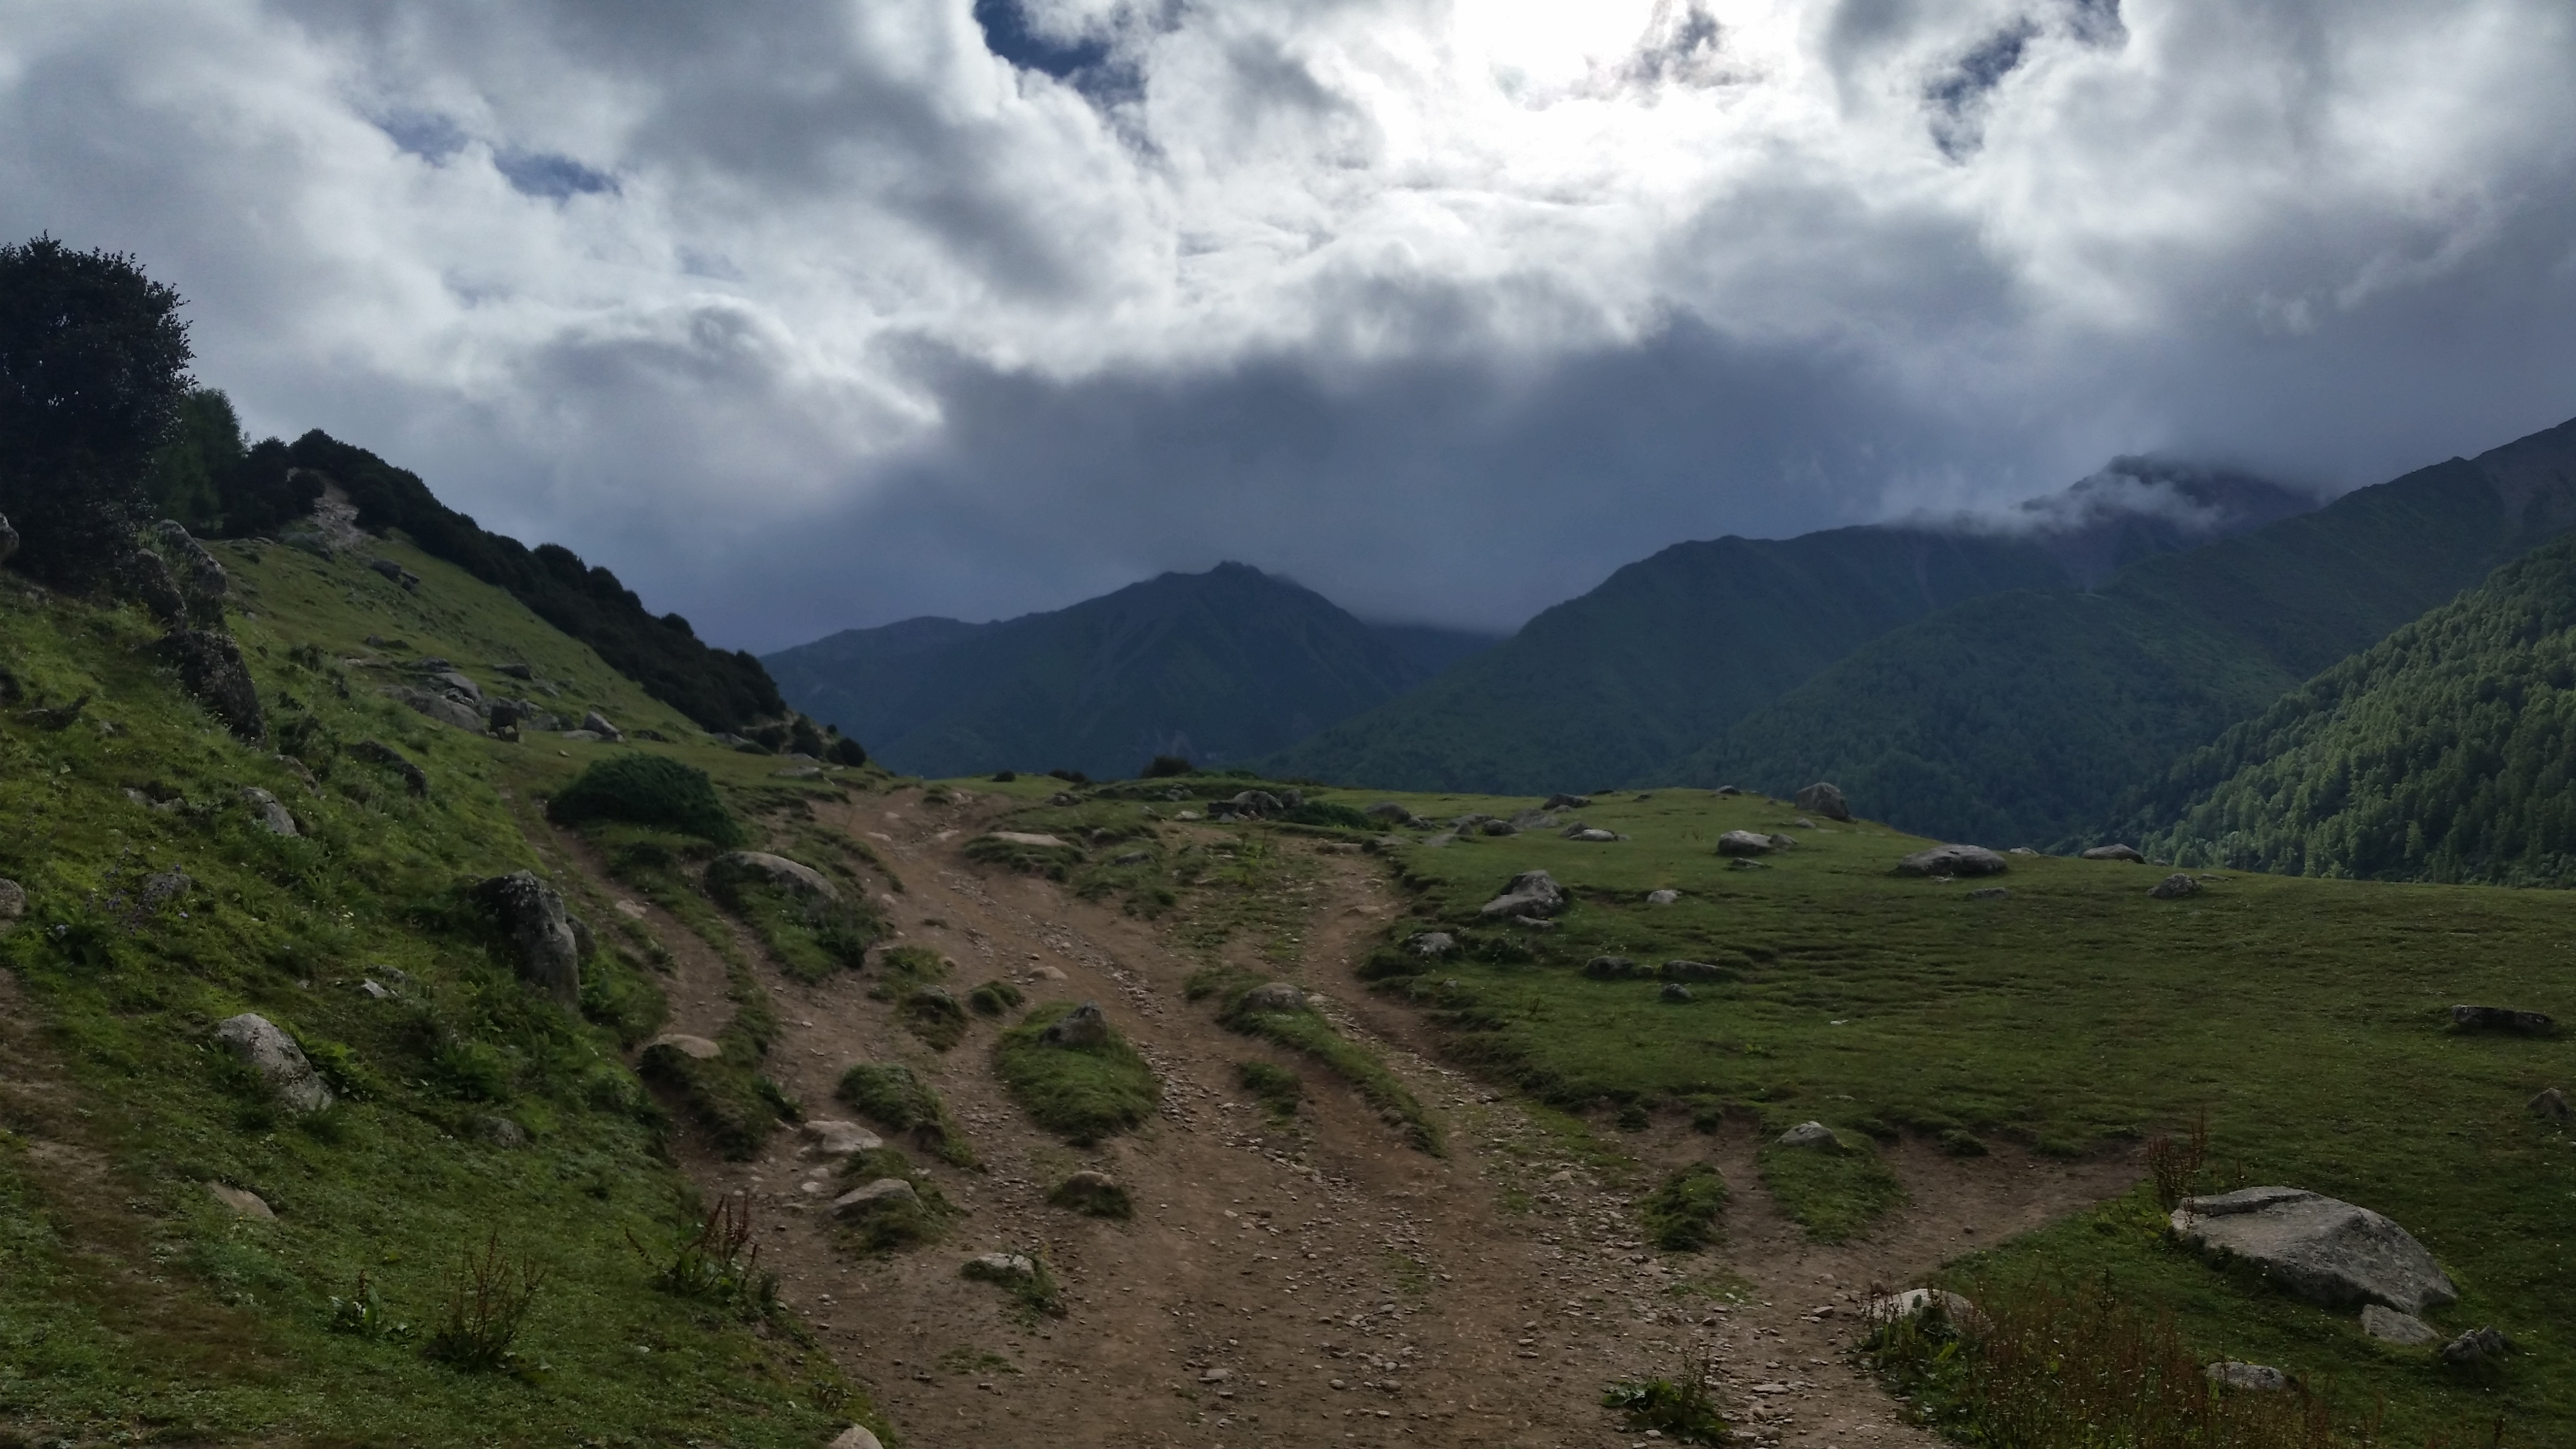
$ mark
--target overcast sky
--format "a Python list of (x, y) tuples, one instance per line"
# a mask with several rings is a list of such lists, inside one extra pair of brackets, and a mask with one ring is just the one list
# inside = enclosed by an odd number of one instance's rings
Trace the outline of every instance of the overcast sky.
[(1730, 533), (1781, 535), (1933, 507), (1994, 506), (2071, 483), (2122, 452), (2233, 462), (2324, 491), (2360, 485), (2576, 416), (2576, 6), (2555, 0), (881, 0), (277, 0), (0, 0), (0, 232), (131, 250), (190, 299), (201, 378), (230, 392), (257, 433), (323, 428), (409, 467), (488, 527), (569, 544), (721, 643), (764, 649), (925, 612), (981, 619), (1063, 604), (1159, 572), (1237, 559), (1298, 578), (1367, 617), (1507, 627), (1670, 541)]

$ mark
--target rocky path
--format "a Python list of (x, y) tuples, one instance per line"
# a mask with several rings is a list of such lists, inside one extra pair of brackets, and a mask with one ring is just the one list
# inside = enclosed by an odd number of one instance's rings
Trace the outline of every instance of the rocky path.
[[(905, 887), (886, 891), (903, 937), (956, 959), (955, 987), (1007, 978), (1038, 1000), (1098, 1000), (1159, 1071), (1165, 1091), (1161, 1116), (1141, 1132), (1081, 1151), (1036, 1131), (990, 1072), (991, 1023), (943, 1055), (905, 1033), (854, 977), (811, 989), (767, 973), (788, 1033), (771, 1056), (772, 1074), (816, 1116), (845, 1115), (830, 1096), (840, 1072), (857, 1060), (908, 1062), (936, 1084), (968, 1131), (985, 1171), (924, 1163), (963, 1215), (940, 1243), (877, 1259), (836, 1242), (825, 1212), (829, 1168), (784, 1133), (760, 1161), (728, 1164), (690, 1143), (683, 1158), (707, 1193), (747, 1193), (786, 1301), (870, 1389), (909, 1445), (1640, 1446), (1598, 1402), (1608, 1380), (1714, 1360), (1731, 1413), (1764, 1445), (1930, 1445), (1843, 1359), (1867, 1285), (1900, 1283), (1955, 1253), (2121, 1190), (2135, 1174), (2123, 1164), (2045, 1164), (2002, 1155), (1963, 1165), (1928, 1153), (1896, 1155), (1916, 1199), (1867, 1243), (1810, 1247), (1762, 1194), (1747, 1137), (1658, 1130), (1605, 1143), (1528, 1112), (1430, 1058), (1413, 1017), (1360, 991), (1350, 973), (1393, 907), (1393, 891), (1365, 857), (1324, 857), (1304, 894), (1297, 979), (1348, 1034), (1376, 1045), (1449, 1131), (1446, 1159), (1413, 1152), (1349, 1090), (1308, 1061), (1226, 1032), (1182, 991), (1195, 962), (1161, 928), (1079, 900), (1052, 883), (972, 867), (958, 848), (996, 811), (980, 801), (937, 807), (910, 790), (832, 808), (827, 822), (871, 843)], [(1627, 1203), (1655, 1174), (1696, 1156), (1716, 1160), (1734, 1190), (1726, 1244), (1701, 1255), (1657, 1255), (1641, 1245)], [(957, 1269), (976, 1252), (1041, 1250), (1068, 1291), (1068, 1316), (1035, 1319)], [(720, 964), (657, 918), (678, 959), (673, 1028), (711, 1032), (725, 1011)], [(1044, 1204), (1052, 1185), (1084, 1166), (1112, 1173), (1134, 1194), (1133, 1222), (1096, 1222)], [(1292, 1123), (1274, 1122), (1235, 1083), (1236, 1064), (1259, 1057), (1299, 1073), (1309, 1100)]]

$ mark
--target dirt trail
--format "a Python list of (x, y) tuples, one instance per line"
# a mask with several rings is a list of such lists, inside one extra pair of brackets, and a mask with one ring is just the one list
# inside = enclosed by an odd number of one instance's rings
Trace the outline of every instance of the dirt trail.
[[(960, 849), (1000, 802), (934, 807), (909, 790), (823, 810), (827, 822), (873, 844), (908, 888), (888, 898), (904, 939), (956, 958), (958, 988), (997, 977), (1020, 983), (1034, 1001), (1096, 999), (1157, 1068), (1166, 1090), (1160, 1118), (1138, 1134), (1081, 1151), (1037, 1131), (990, 1072), (991, 1023), (946, 1055), (928, 1050), (852, 977), (809, 988), (762, 967), (787, 1028), (770, 1072), (813, 1116), (847, 1116), (830, 1095), (840, 1072), (856, 1060), (909, 1062), (945, 1094), (985, 1164), (982, 1174), (925, 1163), (948, 1198), (968, 1211), (941, 1243), (881, 1259), (836, 1246), (826, 1218), (826, 1169), (786, 1133), (755, 1163), (728, 1163), (684, 1140), (682, 1160), (707, 1192), (748, 1192), (784, 1294), (915, 1446), (1354, 1445), (1635, 1446), (1599, 1402), (1604, 1382), (1633, 1372), (1674, 1373), (1706, 1351), (1716, 1354), (1731, 1414), (1765, 1445), (1931, 1445), (1841, 1358), (1868, 1283), (1899, 1284), (1960, 1251), (2118, 1192), (2135, 1176), (2124, 1163), (2046, 1164), (2006, 1154), (1963, 1164), (1925, 1152), (1894, 1155), (1915, 1199), (1866, 1241), (1829, 1249), (1807, 1244), (1760, 1190), (1749, 1137), (1657, 1130), (1616, 1143), (1656, 1171), (1698, 1157), (1717, 1161), (1734, 1191), (1724, 1246), (1691, 1258), (1645, 1251), (1623, 1193), (1598, 1180), (1570, 1144), (1467, 1076), (1433, 1062), (1412, 1016), (1364, 994), (1350, 973), (1394, 907), (1394, 890), (1366, 859), (1327, 857), (1309, 898), (1299, 979), (1347, 1033), (1376, 1044), (1450, 1132), (1446, 1160), (1412, 1151), (1352, 1093), (1308, 1061), (1224, 1031), (1182, 989), (1195, 964), (1155, 926), (1076, 899), (1058, 885), (969, 865)], [(958, 1276), (968, 1255), (1034, 1247), (1044, 1251), (1069, 1293), (1069, 1316), (1029, 1322), (994, 1288)], [(727, 1013), (720, 964), (656, 911), (650, 916), (678, 959), (673, 1029), (709, 1034)], [(1081, 1166), (1113, 1173), (1135, 1197), (1134, 1222), (1102, 1223), (1046, 1206), (1046, 1191)], [(1283, 1127), (1234, 1086), (1236, 1064), (1260, 1056), (1299, 1072), (1309, 1105)]]

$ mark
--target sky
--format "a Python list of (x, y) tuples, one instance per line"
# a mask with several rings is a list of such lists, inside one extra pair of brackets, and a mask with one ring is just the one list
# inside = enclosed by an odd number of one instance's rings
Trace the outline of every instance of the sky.
[(0, 0), (0, 234), (129, 251), (188, 298), (200, 379), (229, 392), (256, 435), (322, 428), (411, 469), (489, 528), (569, 545), (721, 644), (764, 650), (923, 613), (982, 619), (1059, 606), (1165, 571), (1239, 560), (1298, 579), (1367, 618), (1503, 630), (1671, 542), (2011, 505), (2138, 453), (2239, 467), (2330, 494), (2576, 417), (2576, 7), (2553, 0), (955, 0)]

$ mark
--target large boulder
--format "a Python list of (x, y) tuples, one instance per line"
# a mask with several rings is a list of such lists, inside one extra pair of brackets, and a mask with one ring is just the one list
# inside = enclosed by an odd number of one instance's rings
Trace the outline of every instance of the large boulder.
[(1309, 1006), (1306, 994), (1298, 987), (1288, 982), (1272, 982), (1255, 987), (1244, 993), (1237, 1003), (1237, 1009), (1244, 1012), (1289, 1012), (1306, 1010)]
[(1776, 848), (1770, 835), (1738, 829), (1724, 832), (1717, 841), (1716, 852), (1722, 856), (1757, 856), (1766, 854)]
[(1944, 844), (1905, 856), (1898, 864), (1897, 873), (1912, 876), (1979, 877), (2002, 874), (2008, 870), (2008, 864), (2002, 856), (1991, 850), (1979, 846), (1960, 844)]
[[(2545, 1120), (2564, 1125), (2576, 1119), (2576, 1107), (2572, 1107), (2564, 1091), (2556, 1086), (2543, 1090), (2527, 1103), (2529, 1110)], [(5, 930), (8, 913), (7, 889), (11, 883), (0, 880), (0, 930)]]
[(2263, 1186), (2212, 1196), (2185, 1199), (2171, 1214), (2172, 1229), (2195, 1248), (2248, 1262), (2295, 1296), (2333, 1309), (2374, 1302), (2412, 1315), (2455, 1302), (2458, 1290), (2429, 1252), (2402, 1227), (2377, 1212), (2312, 1192), (2284, 1186)]
[(2517, 1035), (2544, 1036), (2552, 1034), (2555, 1028), (2554, 1019), (2545, 1013), (2494, 1006), (2456, 1005), (2449, 1010), (2454, 1028), (2464, 1031), (2491, 1031)]
[(1811, 1120), (1797, 1125), (1780, 1134), (1775, 1143), (1783, 1147), (1836, 1152), (1841, 1150), (1840, 1140), (1830, 1128), (1818, 1121)]
[(2432, 1327), (2412, 1315), (2375, 1303), (2364, 1305), (2360, 1319), (2363, 1332), (2371, 1338), (2407, 1346), (2418, 1346), (2438, 1341), (2439, 1335)]
[(224, 1020), (215, 1028), (215, 1037), (266, 1081), (284, 1108), (300, 1115), (332, 1106), (333, 1095), (294, 1040), (265, 1017), (246, 1012)]
[(2178, 899), (2198, 892), (2201, 888), (2199, 881), (2188, 873), (2177, 872), (2167, 876), (2150, 889), (2150, 896), (2157, 899)]
[(882, 1138), (857, 1123), (834, 1119), (808, 1119), (800, 1125), (800, 1133), (809, 1145), (806, 1150), (830, 1157), (846, 1157), (860, 1152), (877, 1150), (883, 1146)]
[(285, 837), (295, 837), (300, 833), (291, 813), (271, 792), (259, 787), (246, 787), (241, 792), (241, 798), (250, 808), (254, 823), (270, 834)]
[(399, 703), (441, 723), (476, 734), (484, 732), (485, 721), (477, 710), (445, 693), (408, 686), (390, 686), (384, 691)]
[(1042, 1032), (1042, 1042), (1051, 1046), (1081, 1048), (1100, 1046), (1109, 1040), (1110, 1030), (1104, 1014), (1096, 1002), (1086, 1001), (1052, 1023)]
[(229, 585), (227, 576), (217, 559), (178, 522), (164, 519), (144, 533), (162, 557), (184, 601), (187, 618), (198, 628), (214, 628), (219, 626)]
[(2115, 843), (2090, 848), (2081, 852), (2079, 858), (2087, 860), (2112, 861), (2131, 863), (2146, 863), (2146, 857), (2133, 846)]
[(877, 1178), (836, 1198), (831, 1206), (835, 1214), (845, 1219), (861, 1219), (889, 1209), (918, 1207), (920, 1200), (918, 1193), (910, 1182), (897, 1178)]
[(754, 851), (734, 851), (718, 857), (711, 865), (711, 870), (745, 876), (756, 876), (771, 884), (795, 893), (837, 902), (840, 893), (830, 880), (810, 867), (778, 855)]
[(1544, 869), (1522, 872), (1511, 879), (1504, 892), (1483, 905), (1479, 913), (1486, 918), (1551, 917), (1563, 911), (1567, 904), (1567, 896), (1562, 887)]
[(347, 747), (347, 753), (354, 757), (385, 767), (402, 778), (409, 792), (417, 796), (427, 796), (429, 788), (427, 775), (421, 767), (393, 748), (377, 740), (365, 739)]
[(609, 742), (622, 742), (623, 736), (621, 731), (595, 709), (585, 713), (579, 729), (594, 734)]
[(237, 643), (228, 635), (217, 631), (184, 629), (171, 632), (157, 646), (162, 657), (176, 669), (184, 689), (213, 713), (240, 739), (253, 742), (264, 736), (264, 722), (259, 700)]
[(118, 583), (123, 593), (142, 605), (156, 622), (166, 628), (185, 628), (188, 622), (186, 601), (168, 564), (156, 554), (137, 546), (123, 561), (118, 572)]
[(475, 889), (476, 898), (495, 916), (510, 939), (519, 977), (569, 1009), (578, 1005), (580, 989), (578, 943), (560, 894), (527, 870), (483, 880)]
[(1853, 818), (1843, 795), (1837, 786), (1829, 783), (1819, 782), (1800, 789), (1795, 796), (1795, 806), (1803, 812), (1845, 822)]

